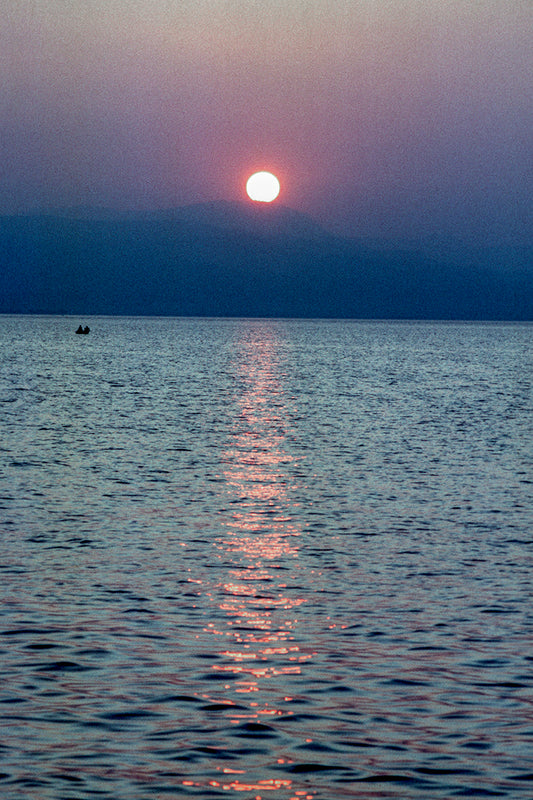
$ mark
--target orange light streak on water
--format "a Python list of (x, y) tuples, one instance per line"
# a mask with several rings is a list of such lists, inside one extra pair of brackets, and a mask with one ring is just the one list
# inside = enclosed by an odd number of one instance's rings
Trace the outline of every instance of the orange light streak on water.
[[(224, 481), (226, 500), (221, 518), (224, 533), (215, 544), (226, 572), (211, 594), (217, 609), (216, 621), (205, 622), (204, 632), (225, 638), (216, 652), (219, 660), (210, 666), (212, 671), (227, 678), (224, 688), (227, 697), (235, 696), (235, 709), (228, 703), (226, 720), (236, 726), (251, 724), (273, 725), (278, 719), (293, 716), (288, 704), (294, 699), (285, 682), (301, 675), (305, 663), (311, 656), (302, 652), (294, 640), (299, 624), (298, 609), (305, 601), (295, 590), (293, 576), (300, 569), (298, 542), (301, 532), (298, 522), (297, 482), (293, 476), (294, 460), (286, 446), (291, 409), (285, 399), (280, 381), (276, 339), (262, 337), (248, 343), (246, 360), (234, 366), (240, 383), (245, 388), (236, 397), (237, 412), (233, 435), (224, 453), (221, 477)], [(237, 770), (243, 777), (227, 781), (211, 781), (210, 786), (234, 792), (282, 792), (285, 800), (313, 797), (309, 788), (297, 795), (292, 781), (259, 775), (244, 777), (245, 771)], [(277, 751), (272, 751), (272, 768), (288, 761)], [(221, 768), (226, 776), (234, 773), (233, 766)], [(226, 631), (220, 617), (220, 611), (225, 616)]]

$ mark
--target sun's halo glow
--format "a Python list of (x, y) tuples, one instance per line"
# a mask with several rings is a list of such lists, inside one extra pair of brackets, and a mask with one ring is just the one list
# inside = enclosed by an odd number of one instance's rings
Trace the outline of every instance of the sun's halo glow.
[(261, 171), (250, 176), (247, 181), (246, 186), (246, 191), (250, 200), (261, 202), (272, 202), (278, 195), (280, 191), (280, 184), (276, 176), (269, 172)]

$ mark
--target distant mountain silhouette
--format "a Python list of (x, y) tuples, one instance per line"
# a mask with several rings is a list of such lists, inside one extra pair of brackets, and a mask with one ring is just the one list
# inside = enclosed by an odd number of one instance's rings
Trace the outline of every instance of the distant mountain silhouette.
[(165, 212), (158, 212), (153, 215), (156, 219), (172, 220), (181, 226), (199, 229), (211, 228), (221, 231), (240, 231), (262, 237), (275, 238), (285, 237), (289, 239), (330, 239), (332, 236), (309, 216), (279, 204), (257, 203), (244, 203), (221, 201), (215, 202), (199, 203)]
[(456, 252), (448, 264), (413, 251), (387, 246), (372, 246), (330, 234), (308, 216), (278, 204), (212, 202), (157, 212), (119, 214), (108, 210), (76, 209), (53, 214), (0, 217), (0, 313), (132, 314), (210, 316), (255, 316), (527, 320), (533, 319), (532, 272), (527, 253), (516, 259), (512, 251), (498, 252), (481, 264), (467, 257), (462, 264)]

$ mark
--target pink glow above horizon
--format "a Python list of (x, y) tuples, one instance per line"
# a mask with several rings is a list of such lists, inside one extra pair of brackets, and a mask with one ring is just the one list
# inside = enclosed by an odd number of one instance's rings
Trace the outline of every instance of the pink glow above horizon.
[(525, 238), (531, 228), (532, 138), (531, 99), (533, 5), (526, 2), (452, 0), (447, 4), (360, 0), (261, 0), (195, 0), (154, 4), (145, 0), (95, 0), (90, 4), (52, 0), (35, 0), (30, 5), (8, 0), (0, 42), (4, 89), (1, 110), (1, 212), (79, 204), (157, 208), (211, 199), (242, 199), (244, 176), (263, 168), (279, 175), (284, 187), (284, 203), (354, 235), (430, 234), (444, 226), (451, 233), (478, 226), (488, 233)]

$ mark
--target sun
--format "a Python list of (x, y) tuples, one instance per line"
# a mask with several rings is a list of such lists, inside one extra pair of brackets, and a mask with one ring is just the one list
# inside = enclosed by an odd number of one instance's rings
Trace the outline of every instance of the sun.
[(248, 178), (246, 185), (246, 192), (251, 200), (256, 201), (269, 203), (276, 199), (280, 191), (280, 183), (276, 176), (269, 172), (263, 171), (255, 173)]

